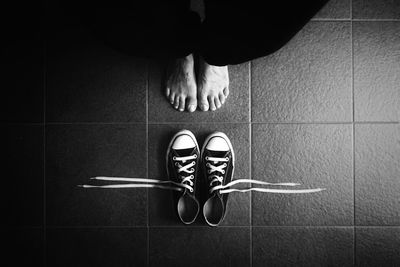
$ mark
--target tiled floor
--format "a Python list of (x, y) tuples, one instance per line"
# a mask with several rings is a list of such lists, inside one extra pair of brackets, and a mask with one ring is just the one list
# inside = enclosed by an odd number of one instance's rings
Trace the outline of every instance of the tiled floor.
[[(2, 151), (5, 156), (2, 201), (4, 214), (2, 235), (8, 247), (7, 253), (17, 266), (334, 266), (400, 266), (400, 128), (399, 124), (400, 90), (400, 1), (368, 0), (331, 0), (286, 46), (272, 55), (230, 67), (231, 93), (226, 105), (217, 112), (179, 113), (169, 106), (162, 93), (162, 64), (123, 55), (90, 37), (86, 31), (72, 22), (51, 35), (44, 45), (39, 33), (17, 36), (7, 51), (8, 74), (5, 78), (11, 86), (1, 112)], [(157, 178), (166, 179), (164, 156), (168, 142), (174, 133), (183, 128), (193, 130), (201, 144), (207, 135), (216, 130), (223, 131), (231, 138), (237, 157), (236, 178), (250, 178), (274, 182), (299, 182), (306, 188), (325, 187), (327, 191), (305, 195), (277, 195), (257, 193), (231, 194), (226, 219), (219, 228), (207, 227), (201, 217), (191, 226), (183, 226), (176, 217), (169, 191), (138, 189), (86, 190), (76, 187), (96, 175)]]

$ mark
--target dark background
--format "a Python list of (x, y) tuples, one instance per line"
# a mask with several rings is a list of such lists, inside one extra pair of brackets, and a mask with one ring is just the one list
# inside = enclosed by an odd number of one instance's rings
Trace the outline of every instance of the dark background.
[[(1, 110), (2, 194), (2, 262), (12, 261), (7, 266), (304, 266), (400, 266), (400, 138), (399, 115), (400, 65), (400, 0), (331, 0), (286, 46), (272, 55), (230, 67), (231, 93), (225, 106), (216, 112), (177, 113), (163, 96), (161, 81), (163, 65), (158, 62), (125, 55), (110, 48), (94, 38), (73, 17), (54, 10), (50, 3), (42, 5), (19, 3), (2, 7), (2, 101)], [(170, 191), (138, 189), (85, 190), (75, 186), (87, 182), (89, 177), (99, 175), (166, 179), (164, 157), (169, 140), (175, 132), (183, 128), (193, 130), (201, 145), (208, 133), (217, 130), (225, 132), (231, 138), (237, 158), (236, 178), (250, 178), (274, 182), (299, 182), (307, 188), (326, 187), (325, 192), (303, 195), (277, 195), (257, 193), (231, 194), (226, 219), (219, 228), (209, 228), (201, 217), (191, 226), (183, 226), (175, 215)]]

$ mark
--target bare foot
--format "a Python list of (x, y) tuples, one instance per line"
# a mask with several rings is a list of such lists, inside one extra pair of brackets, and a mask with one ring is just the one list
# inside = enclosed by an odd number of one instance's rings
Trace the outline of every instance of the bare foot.
[(229, 93), (229, 75), (227, 66), (217, 66), (209, 65), (205, 60), (201, 58), (200, 62), (198, 80), (199, 80), (198, 87), (198, 94), (199, 106), (201, 110), (205, 111), (209, 110), (209, 109), (213, 111), (219, 108), (224, 104)]
[(197, 101), (196, 97), (197, 93), (197, 88), (195, 75), (194, 68), (194, 62), (193, 55), (191, 54), (183, 58), (177, 59), (172, 62), (168, 68), (168, 74), (166, 86), (166, 95), (170, 102), (174, 107), (180, 111), (184, 111), (186, 105), (186, 109), (190, 112), (195, 111), (197, 106)]

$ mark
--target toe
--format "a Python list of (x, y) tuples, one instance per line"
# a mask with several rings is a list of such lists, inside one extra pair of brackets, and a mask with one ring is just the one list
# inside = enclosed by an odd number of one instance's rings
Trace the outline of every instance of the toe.
[(185, 107), (185, 97), (181, 96), (179, 99), (179, 111), (182, 111), (180, 112), (184, 111)]
[(180, 98), (177, 94), (175, 97), (174, 104), (174, 108), (177, 109), (178, 109), (179, 105), (179, 98)]
[(209, 107), (209, 102), (208, 104), (207, 96), (205, 95), (201, 95), (200, 98), (199, 102), (199, 106), (202, 111), (208, 111)]
[(229, 94), (229, 87), (228, 86), (224, 88), (223, 92), (226, 98)]
[(188, 97), (187, 100), (187, 110), (190, 112), (194, 112), (196, 109), (197, 105), (197, 101), (195, 97)]
[(175, 94), (173, 91), (169, 96), (170, 104), (172, 104), (173, 106), (175, 99)]
[(210, 108), (211, 111), (215, 111), (216, 109), (214, 98), (214, 96), (210, 96), (208, 97)]
[(222, 105), (218, 97), (219, 96), (215, 96), (214, 100), (216, 108), (219, 109)]
[(170, 95), (170, 89), (168, 86), (166, 89), (166, 95), (168, 99)]
[(222, 93), (219, 94), (219, 99), (222, 105), (225, 103), (226, 99), (225, 95)]

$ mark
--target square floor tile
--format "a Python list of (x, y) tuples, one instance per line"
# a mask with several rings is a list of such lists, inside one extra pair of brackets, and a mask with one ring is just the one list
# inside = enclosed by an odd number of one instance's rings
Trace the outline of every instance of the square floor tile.
[(252, 120), (256, 122), (303, 122), (352, 121), (351, 61), (350, 22), (318, 22), (314, 21), (309, 23), (290, 41), (283, 48), (268, 56), (252, 61)]
[(302, 184), (295, 187), (285, 187), (285, 189), (298, 189), (327, 188), (321, 192), (305, 194), (277, 194), (256, 192), (252, 193), (252, 225), (352, 225), (354, 220), (353, 213), (353, 186), (352, 163), (352, 125), (319, 124), (315, 125), (295, 124), (254, 124), (252, 134), (252, 172), (253, 178), (270, 182), (292, 182)]
[(250, 266), (250, 228), (246, 227), (218, 227), (214, 228), (208, 227), (168, 227), (164, 228), (150, 228), (149, 243), (150, 241), (150, 249), (149, 254), (150, 266), (246, 266)]
[(88, 178), (96, 176), (139, 177), (146, 177), (146, 125), (98, 125), (91, 124), (87, 125), (52, 125), (46, 128), (46, 182), (47, 224), (51, 226), (122, 226), (147, 225), (147, 190), (142, 188), (130, 189), (86, 189), (77, 186), (88, 183), (96, 184)]
[(254, 267), (259, 266), (353, 266), (353, 256), (354, 252), (353, 243), (353, 228), (331, 228), (275, 227), (254, 227), (252, 232), (253, 264)]
[(229, 66), (229, 77), (230, 81), (229, 90), (229, 95), (225, 104), (223, 107), (213, 112), (212, 111), (204, 112), (198, 109), (193, 113), (186, 112), (180, 112), (174, 109), (165, 96), (164, 77), (165, 64), (153, 62), (150, 67), (149, 80), (149, 122), (220, 122), (249, 122), (249, 63), (246, 63), (238, 65)]
[[(166, 125), (158, 124), (149, 126), (149, 177), (158, 179), (167, 180), (165, 156), (170, 140), (179, 130), (184, 129), (190, 130), (194, 133), (201, 148), (207, 136), (216, 131), (224, 132), (230, 139), (234, 149), (236, 161), (234, 179), (249, 178), (249, 124), (235, 124), (227, 123), (225, 124), (172, 124)], [(171, 225), (182, 225), (176, 213), (176, 207), (173, 200), (173, 193), (170, 191), (154, 189), (149, 191), (149, 224), (158, 226)], [(248, 193), (231, 193), (229, 197), (226, 216), (221, 225), (249, 225), (250, 219), (250, 198)], [(198, 178), (197, 196), (201, 204), (205, 202), (204, 193), (207, 189), (201, 186), (201, 179), (205, 179), (201, 172)], [(206, 224), (201, 211), (195, 224)]]
[(1, 204), (4, 218), (0, 221), (2, 226), (43, 226), (44, 195), (43, 191), (44, 181), (44, 127), (40, 125), (0, 125), (1, 135), (1, 148), (3, 156), (2, 165), (2, 169), (3, 177), (2, 181), (4, 190), (1, 195)]
[[(1, 122), (19, 122), (38, 123), (43, 122), (44, 114), (44, 46), (43, 38), (37, 30), (41, 27), (29, 26), (25, 24), (16, 27), (14, 36), (3, 35), (1, 56), (2, 60), (2, 76), (2, 99), (0, 107)], [(29, 23), (35, 24), (31, 20)], [(20, 18), (21, 14), (17, 16)]]
[(355, 132), (355, 153), (355, 213), (357, 225), (400, 225), (400, 196), (399, 198), (400, 186), (400, 128), (399, 124), (364, 124), (360, 125), (356, 125)]
[(355, 111), (355, 119), (358, 121), (399, 121), (400, 93), (400, 22), (353, 22), (353, 29), (354, 55), (354, 89)]
[(147, 80), (146, 61), (120, 53), (105, 45), (100, 41), (91, 37), (91, 33), (79, 28), (73, 28), (62, 31), (48, 41), (47, 48), (46, 100), (46, 120), (50, 122), (146, 122), (146, 86)]
[(330, 0), (314, 17), (314, 19), (350, 19), (350, 12), (351, 0)]
[(146, 266), (147, 260), (147, 228), (85, 228), (77, 229), (47, 229), (47, 260), (48, 266)]
[(3, 228), (1, 231), (1, 235), (3, 247), (1, 252), (3, 265), (7, 266), (44, 266), (44, 236), (43, 229), (39, 228), (17, 228), (7, 229)]
[(400, 227), (386, 227), (372, 228), (370, 227), (362, 228), (356, 228), (356, 266), (400, 266), (400, 255), (399, 251), (400, 245)]
[(360, 19), (400, 19), (400, 2), (396, 0), (352, 0), (353, 6), (353, 18)]

